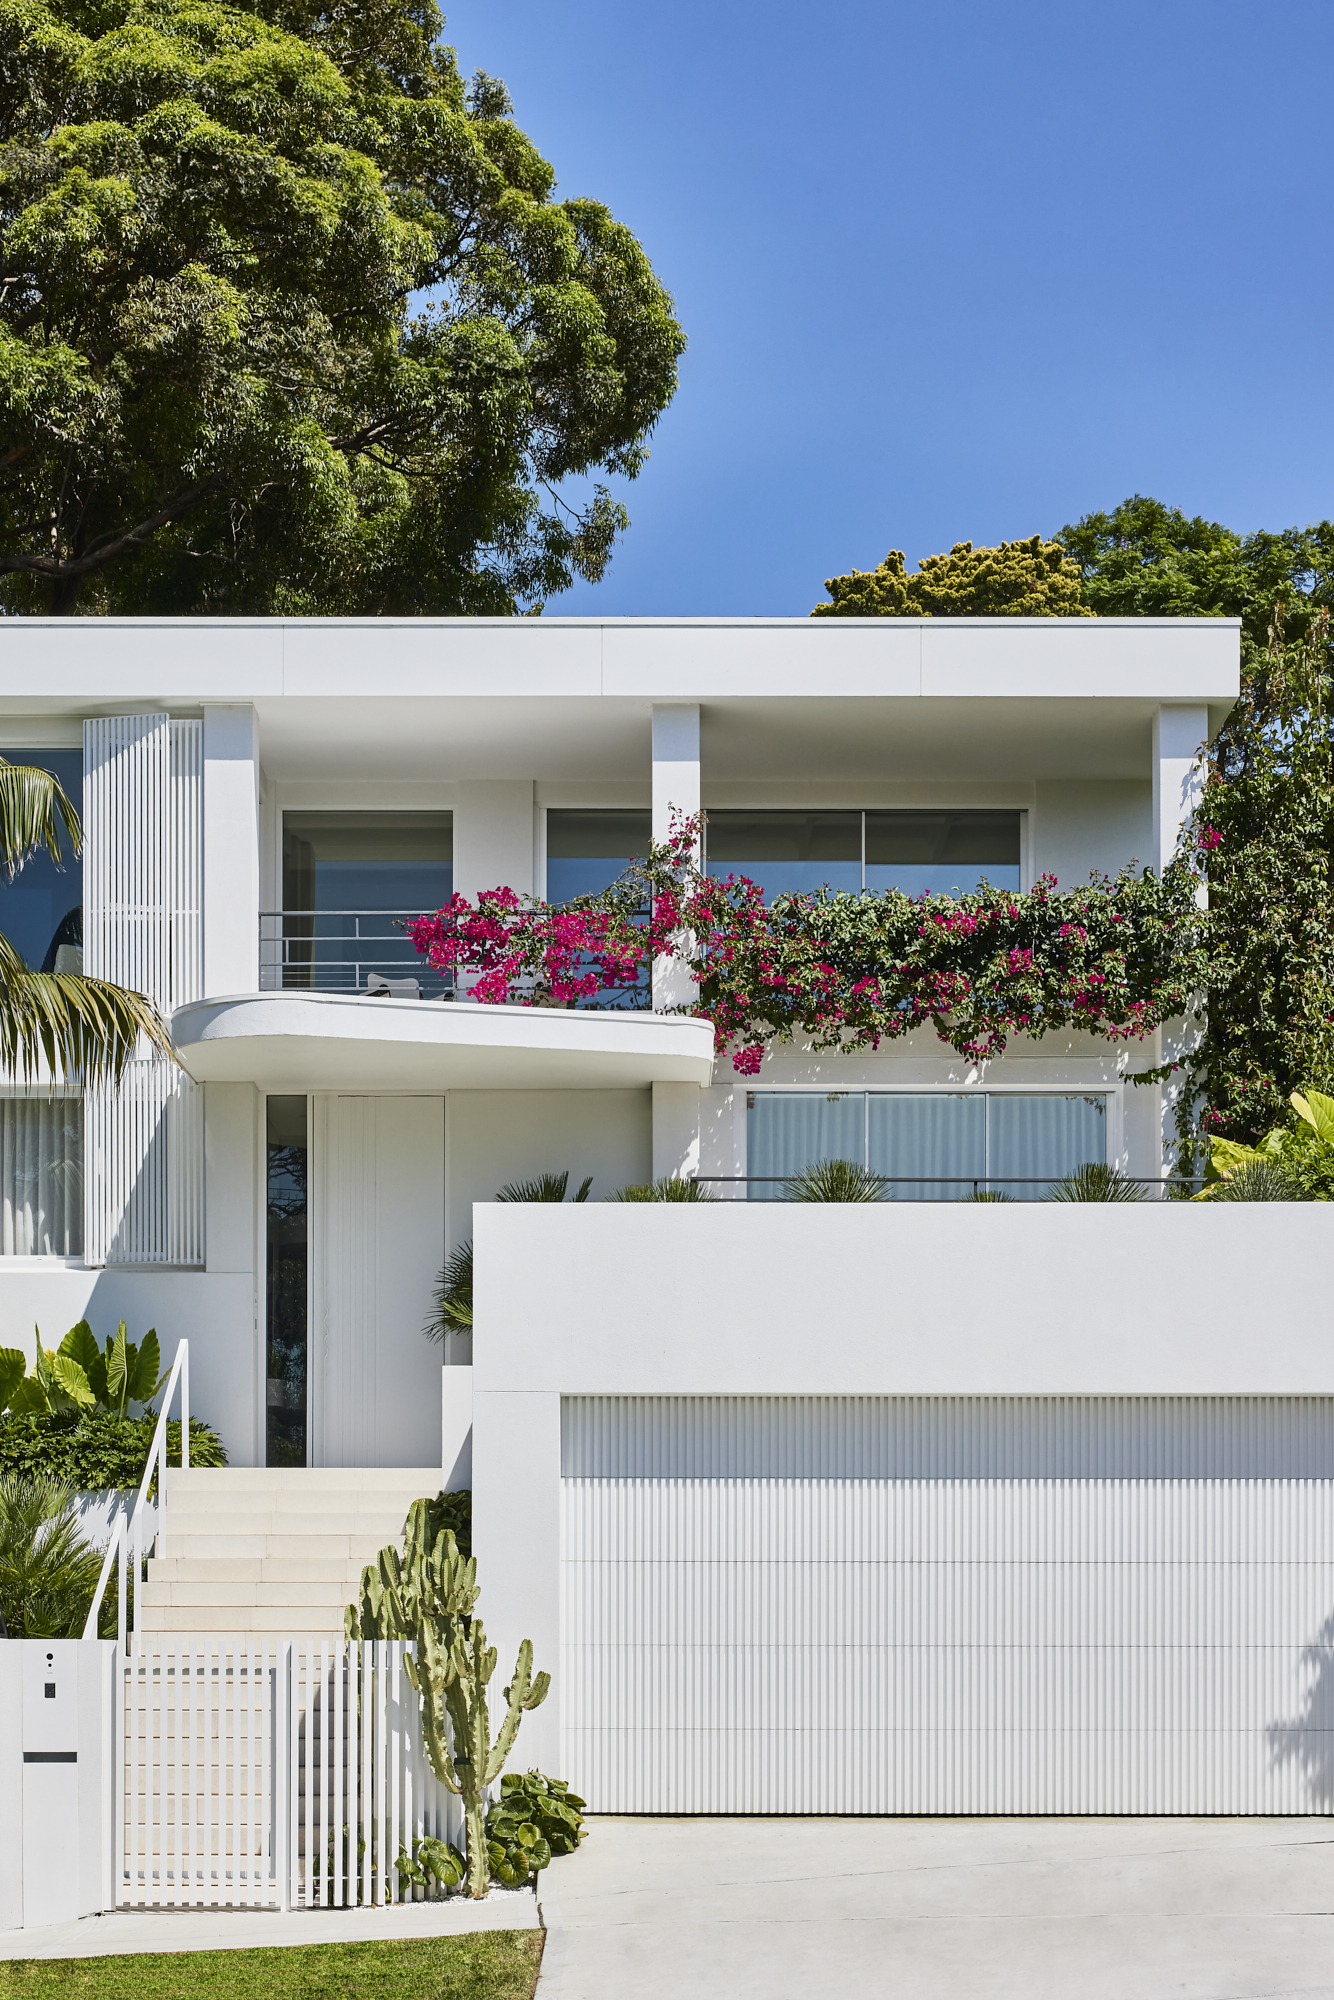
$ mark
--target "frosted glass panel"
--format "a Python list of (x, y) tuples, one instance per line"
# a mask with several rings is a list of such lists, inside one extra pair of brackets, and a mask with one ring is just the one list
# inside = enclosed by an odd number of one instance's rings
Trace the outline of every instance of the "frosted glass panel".
[(983, 1096), (938, 1094), (870, 1095), (868, 1110), (868, 1161), (871, 1171), (889, 1180), (888, 1197), (903, 1200), (957, 1200), (972, 1192), (971, 1186), (958, 1184), (961, 1177), (984, 1178), (986, 1171), (986, 1105)]
[(1043, 1200), (1048, 1184), (1086, 1163), (1107, 1161), (1105, 1097), (1099, 1096), (1015, 1096), (994, 1094), (989, 1099), (989, 1171), (992, 1187), (999, 1185), (1016, 1200)]
[[(747, 1130), (748, 1176), (788, 1176), (819, 1160), (839, 1158), (864, 1162), (866, 1101), (863, 1093), (836, 1094), (755, 1092), (748, 1096)], [(776, 1199), (782, 1196), (781, 1183), (752, 1180), (748, 1192), (750, 1199)]]
[(83, 1250), (83, 1105), (80, 1098), (0, 1098), (0, 1256), (80, 1256)]

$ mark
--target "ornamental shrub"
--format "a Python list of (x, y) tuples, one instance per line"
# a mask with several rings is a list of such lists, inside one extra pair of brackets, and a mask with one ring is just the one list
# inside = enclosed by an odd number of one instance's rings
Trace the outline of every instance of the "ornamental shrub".
[(501, 1796), (488, 1812), (486, 1823), (488, 1858), (492, 1876), (506, 1887), (524, 1887), (556, 1855), (572, 1854), (586, 1836), (583, 1817), (586, 1801), (574, 1794), (564, 1781), (550, 1780), (534, 1769), (526, 1774), (507, 1774), (501, 1778)]
[[(94, 1412), (8, 1417), (0, 1421), (0, 1473), (52, 1478), (76, 1490), (135, 1489), (142, 1478), (157, 1422), (151, 1414), (135, 1420)], [(205, 1469), (229, 1463), (220, 1435), (200, 1419), (190, 1419), (191, 1464)], [(180, 1463), (180, 1423), (172, 1419), (167, 1426), (168, 1460)]]

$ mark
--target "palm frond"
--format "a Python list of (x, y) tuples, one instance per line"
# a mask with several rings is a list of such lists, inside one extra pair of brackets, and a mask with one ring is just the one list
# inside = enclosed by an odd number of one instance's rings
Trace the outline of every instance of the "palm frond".
[(532, 1180), (507, 1184), (496, 1194), (496, 1201), (504, 1203), (558, 1203), (564, 1201), (569, 1179), (568, 1170), (559, 1174), (547, 1173)]
[(44, 1060), (49, 1074), (92, 1085), (119, 1080), (142, 1035), (158, 1053), (176, 1061), (168, 1025), (153, 1002), (138, 992), (78, 974), (33, 972), (0, 934), (0, 1073), (21, 1076), (25, 1083), (31, 1082)]
[(0, 1610), (10, 1637), (77, 1637), (81, 1632), (101, 1567), (101, 1552), (91, 1546), (81, 1531), (74, 1492), (60, 1482), (43, 1476), (11, 1475), (0, 1479)]
[(455, 1249), (439, 1275), (434, 1291), (432, 1313), (421, 1330), (428, 1339), (443, 1341), (451, 1333), (471, 1333), (473, 1328), (473, 1245), (470, 1239)]
[(48, 852), (58, 868), (63, 866), (60, 820), (76, 855), (83, 843), (78, 813), (54, 774), (43, 769), (15, 764), (0, 757), (0, 863), (10, 881), (27, 860), (40, 849)]

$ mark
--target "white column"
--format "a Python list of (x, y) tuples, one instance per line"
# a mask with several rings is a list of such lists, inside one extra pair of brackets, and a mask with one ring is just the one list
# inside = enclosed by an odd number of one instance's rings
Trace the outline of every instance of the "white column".
[(686, 1178), (699, 1172), (701, 1132), (701, 1090), (696, 1084), (654, 1082), (652, 1086), (652, 1175), (655, 1180), (667, 1177)]
[(701, 803), (700, 764), (700, 711), (698, 705), (654, 706), (652, 713), (652, 835), (656, 843), (669, 838), (673, 813), (686, 818), (699, 814)]
[[(674, 821), (699, 815), (701, 807), (700, 759), (700, 711), (698, 705), (654, 706), (652, 713), (652, 837), (656, 844), (669, 839)], [(655, 1011), (691, 1004), (696, 988), (681, 962), (664, 954), (655, 961), (652, 976), (652, 1000)], [(697, 864), (701, 856), (697, 845), (692, 856)]]
[(258, 916), (259, 908), (259, 752), (257, 718), (253, 707), (205, 706), (203, 724), (203, 997), (258, 991), (259, 982)]
[(465, 780), (458, 783), (454, 816), (454, 889), (474, 902), (481, 891), (506, 886), (521, 894), (534, 893), (534, 783), (530, 780)]
[(1208, 709), (1202, 706), (1161, 706), (1154, 714), (1152, 736), (1152, 797), (1154, 838), (1153, 867), (1160, 873), (1173, 858), (1181, 828), (1194, 811), (1203, 788), (1203, 775), (1196, 765), (1197, 755), (1208, 734)]

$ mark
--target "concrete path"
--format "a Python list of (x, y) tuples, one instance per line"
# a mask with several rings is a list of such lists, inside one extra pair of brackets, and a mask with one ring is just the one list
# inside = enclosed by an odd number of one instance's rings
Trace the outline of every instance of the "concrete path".
[(27, 1958), (50, 1959), (318, 1944), (450, 1935), (494, 1929), (535, 1929), (540, 1926), (534, 1892), (493, 1889), (482, 1904), (451, 1896), (447, 1901), (368, 1909), (307, 1911), (287, 1914), (263, 1910), (126, 1910), (65, 1925), (0, 1932), (0, 1960)]
[(1195, 2000), (1334, 2000), (1334, 1823), (1323, 1820), (662, 1820), (597, 1818), (580, 1853), (552, 1862), (538, 1895), (548, 1933), (538, 1994), (540, 2000), (878, 2000)]

